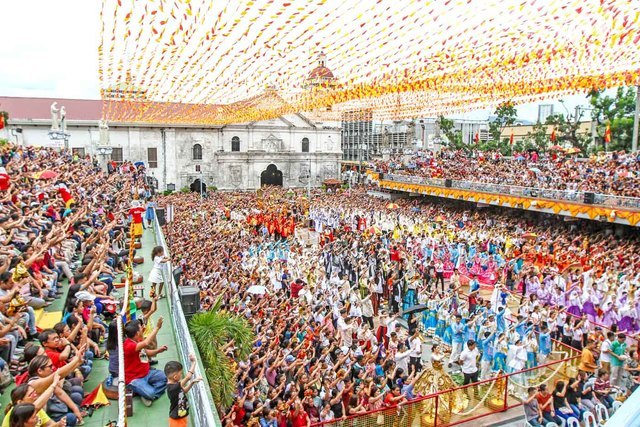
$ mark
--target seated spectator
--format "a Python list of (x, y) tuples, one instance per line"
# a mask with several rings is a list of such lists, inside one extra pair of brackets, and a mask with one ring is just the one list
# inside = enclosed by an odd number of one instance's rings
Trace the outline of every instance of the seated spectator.
[(163, 318), (159, 317), (156, 326), (153, 330), (150, 335), (144, 338), (144, 329), (140, 322), (136, 320), (128, 322), (125, 327), (125, 332), (126, 338), (123, 344), (124, 359), (125, 367), (125, 382), (130, 390), (140, 397), (145, 406), (149, 406), (164, 393), (167, 386), (167, 379), (163, 372), (156, 369), (150, 369), (149, 359), (154, 356), (167, 350), (167, 346), (162, 346), (155, 350), (148, 349), (149, 344), (155, 338), (163, 323)]
[(600, 371), (596, 380), (594, 384), (594, 391), (599, 401), (603, 403), (606, 408), (611, 409), (614, 400), (612, 396), (613, 390), (609, 381), (609, 374), (605, 371)]

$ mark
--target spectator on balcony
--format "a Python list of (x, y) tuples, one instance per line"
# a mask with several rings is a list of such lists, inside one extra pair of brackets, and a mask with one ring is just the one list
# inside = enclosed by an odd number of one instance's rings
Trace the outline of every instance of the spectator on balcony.
[(144, 338), (144, 329), (140, 322), (135, 320), (128, 322), (125, 327), (125, 332), (126, 338), (123, 344), (124, 359), (125, 367), (125, 382), (130, 390), (139, 395), (142, 401), (145, 406), (151, 406), (154, 400), (158, 399), (165, 391), (167, 386), (167, 377), (163, 372), (155, 369), (151, 369), (149, 362), (150, 358), (167, 350), (167, 346), (162, 346), (154, 350), (148, 349), (149, 343), (154, 339), (161, 328), (163, 323), (163, 318), (159, 317), (156, 326), (150, 335)]

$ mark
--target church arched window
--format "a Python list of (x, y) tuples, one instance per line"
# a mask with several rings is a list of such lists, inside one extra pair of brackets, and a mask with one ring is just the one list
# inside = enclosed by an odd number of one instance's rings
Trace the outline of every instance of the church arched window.
[(240, 150), (240, 141), (239, 137), (235, 136), (234, 136), (231, 141), (231, 151), (234, 152), (239, 152)]
[(199, 144), (194, 144), (192, 148), (192, 159), (195, 160), (202, 160), (202, 146)]
[(302, 152), (308, 153), (309, 151), (309, 139), (305, 137), (305, 138), (302, 139)]

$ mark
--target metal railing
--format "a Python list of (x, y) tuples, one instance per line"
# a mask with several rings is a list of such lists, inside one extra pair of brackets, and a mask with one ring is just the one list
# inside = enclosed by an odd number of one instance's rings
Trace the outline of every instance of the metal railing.
[[(585, 194), (590, 192), (532, 187), (526, 187), (511, 185), (486, 183), (473, 181), (457, 180), (451, 180), (451, 188), (465, 190), (527, 197), (542, 198), (556, 200), (562, 200), (579, 203), (583, 203), (585, 199)], [(603, 206), (613, 208), (621, 208), (640, 209), (640, 198), (619, 196), (599, 193), (594, 193), (594, 205)], [(383, 173), (383, 179), (391, 181), (413, 184), (441, 187), (446, 187), (446, 179), (442, 178), (431, 178), (414, 175)]]
[[(174, 280), (171, 262), (167, 263), (168, 274), (165, 274), (165, 286), (167, 290), (167, 298), (176, 340), (178, 344), (178, 353), (184, 366), (190, 366), (189, 354), (199, 354), (193, 343), (189, 331), (187, 322), (181, 306), (178, 288)], [(222, 425), (213, 403), (207, 378), (200, 365), (196, 367), (195, 377), (203, 377), (203, 382), (196, 383), (188, 394), (191, 403), (190, 414), (192, 425), (197, 426), (212, 426), (217, 427)], [(154, 208), (154, 228), (156, 239), (156, 243), (164, 248), (164, 252), (169, 258), (170, 254)]]
[(558, 360), (554, 360), (539, 366), (512, 373), (499, 375), (493, 378), (427, 395), (402, 404), (390, 406), (337, 420), (332, 420), (311, 424), (315, 427), (372, 427), (376, 426), (403, 427), (411, 427), (416, 425), (433, 427), (458, 425), (482, 418), (520, 406), (527, 395), (527, 388), (547, 384), (548, 389), (552, 389), (556, 381), (576, 377), (581, 357), (576, 350), (565, 351), (561, 343), (555, 342), (556, 346), (554, 350), (565, 356)]

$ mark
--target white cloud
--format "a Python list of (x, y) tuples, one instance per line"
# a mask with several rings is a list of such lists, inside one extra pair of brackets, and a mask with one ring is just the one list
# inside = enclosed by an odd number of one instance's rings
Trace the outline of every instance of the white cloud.
[(61, 1), (39, 0), (24, 0), (15, 2), (2, 2), (3, 18), (0, 28), (0, 56), (2, 63), (0, 70), (0, 95), (9, 96), (29, 96), (83, 98), (99, 98), (97, 48), (99, 41), (99, 10), (100, 2), (96, 0), (67, 0)]

